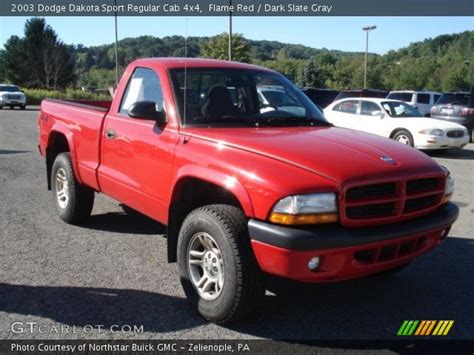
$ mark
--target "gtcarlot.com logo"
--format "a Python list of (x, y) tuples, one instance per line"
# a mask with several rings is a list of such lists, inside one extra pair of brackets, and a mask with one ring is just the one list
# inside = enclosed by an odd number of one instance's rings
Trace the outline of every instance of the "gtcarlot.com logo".
[(402, 324), (397, 333), (398, 336), (446, 336), (450, 331), (453, 326), (454, 322), (453, 320), (405, 320)]

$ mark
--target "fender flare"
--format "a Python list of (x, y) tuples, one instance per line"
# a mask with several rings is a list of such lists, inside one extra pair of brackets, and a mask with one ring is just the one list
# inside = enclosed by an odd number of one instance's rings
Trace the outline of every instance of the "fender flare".
[(48, 138), (47, 150), (51, 147), (52, 143), (52, 137), (57, 133), (61, 134), (65, 137), (68, 144), (70, 156), (71, 156), (72, 164), (75, 176), (79, 183), (82, 183), (82, 181), (79, 170), (78, 163), (76, 155), (76, 151), (73, 137), (73, 133), (70, 129), (63, 125), (59, 123), (55, 123), (51, 128)]
[(193, 178), (202, 180), (206, 182), (211, 183), (229, 191), (239, 202), (244, 212), (247, 217), (254, 217), (254, 211), (252, 202), (249, 194), (241, 182), (235, 177), (216, 170), (196, 165), (187, 165), (182, 167), (177, 171), (176, 176), (175, 183), (172, 188), (170, 199), (170, 205), (173, 204), (176, 197), (176, 191), (178, 191), (182, 183), (187, 178)]

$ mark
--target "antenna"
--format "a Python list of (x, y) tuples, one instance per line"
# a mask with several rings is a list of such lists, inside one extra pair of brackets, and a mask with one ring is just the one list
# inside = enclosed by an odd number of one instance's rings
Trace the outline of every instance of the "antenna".
[(187, 126), (186, 125), (187, 105), (187, 50), (188, 30), (188, 17), (186, 17), (185, 22), (185, 39), (184, 60), (184, 81), (183, 102), (183, 127)]

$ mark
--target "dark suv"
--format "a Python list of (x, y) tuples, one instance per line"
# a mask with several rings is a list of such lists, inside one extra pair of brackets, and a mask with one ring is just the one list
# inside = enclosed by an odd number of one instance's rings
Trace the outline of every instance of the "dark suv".
[(433, 118), (451, 121), (462, 125), (468, 129), (470, 136), (470, 142), (473, 142), (474, 114), (474, 92), (452, 92), (443, 94), (431, 109), (431, 117)]
[(330, 103), (332, 103), (339, 93), (338, 91), (330, 89), (314, 88), (306, 87), (301, 90), (310, 98), (310, 100), (314, 103), (320, 107), (323, 108), (327, 107)]

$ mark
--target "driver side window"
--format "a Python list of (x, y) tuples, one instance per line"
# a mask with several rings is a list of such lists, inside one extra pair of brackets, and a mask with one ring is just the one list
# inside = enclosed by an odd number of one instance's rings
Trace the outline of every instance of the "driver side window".
[(360, 101), (356, 100), (349, 100), (341, 103), (335, 106), (333, 110), (349, 114), (357, 114), (359, 110), (360, 105)]
[(376, 113), (381, 112), (381, 111), (380, 107), (376, 104), (372, 102), (366, 101), (362, 101), (361, 108), (361, 115), (373, 116)]
[(127, 87), (123, 96), (119, 113), (128, 116), (128, 110), (132, 104), (141, 101), (151, 101), (155, 102), (157, 111), (163, 110), (163, 98), (161, 85), (157, 74), (153, 70), (145, 68), (136, 68), (128, 83)]

